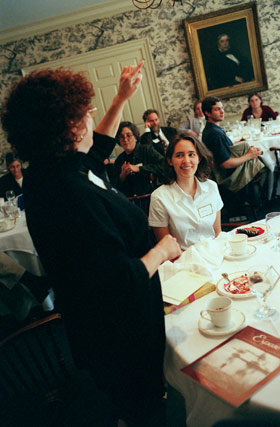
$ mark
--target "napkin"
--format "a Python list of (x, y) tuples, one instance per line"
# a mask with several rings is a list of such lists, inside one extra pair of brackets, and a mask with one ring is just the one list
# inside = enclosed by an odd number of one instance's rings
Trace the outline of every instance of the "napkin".
[(227, 233), (221, 232), (218, 237), (214, 239), (208, 238), (209, 239), (203, 238), (195, 244), (189, 247), (181, 256), (175, 263), (182, 264), (186, 267), (191, 271), (198, 272), (201, 274), (205, 274), (212, 277), (214, 271), (222, 264), (226, 247), (227, 247), (228, 239)]
[(225, 252), (228, 242), (228, 236), (226, 232), (221, 232), (218, 237), (214, 239), (208, 238), (203, 238), (195, 244), (186, 249), (182, 254), (174, 263), (167, 261), (158, 268), (161, 281), (162, 282), (166, 281), (177, 273), (183, 270), (192, 272), (207, 276), (212, 280), (214, 271), (222, 264)]

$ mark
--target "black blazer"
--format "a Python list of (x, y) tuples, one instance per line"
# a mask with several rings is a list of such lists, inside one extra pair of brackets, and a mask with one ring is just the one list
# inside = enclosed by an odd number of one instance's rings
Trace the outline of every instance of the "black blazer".
[[(145, 132), (145, 133), (141, 135), (140, 143), (143, 144), (148, 144), (153, 146), (160, 154), (164, 156), (165, 154), (165, 146), (164, 142), (162, 142), (161, 138), (153, 132), (149, 132)], [(177, 133), (175, 128), (171, 127), (163, 127), (159, 128), (161, 129), (168, 140), (170, 142), (176, 133)]]
[[(13, 190), (14, 191), (16, 196), (22, 194), (22, 189), (18, 184), (13, 175), (10, 172), (0, 178), (0, 197), (4, 197), (6, 201), (6, 191), (11, 190)], [(22, 171), (24, 175), (24, 171), (22, 169)]]

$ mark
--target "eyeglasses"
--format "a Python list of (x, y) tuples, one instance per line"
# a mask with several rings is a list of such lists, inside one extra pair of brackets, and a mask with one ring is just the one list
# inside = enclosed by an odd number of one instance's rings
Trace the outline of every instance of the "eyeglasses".
[(127, 133), (123, 134), (120, 134), (119, 137), (120, 140), (124, 140), (127, 136), (127, 138), (131, 138), (133, 135), (133, 133)]
[(88, 112), (91, 114), (92, 118), (95, 114), (97, 110), (97, 107), (93, 107), (89, 109), (88, 108)]

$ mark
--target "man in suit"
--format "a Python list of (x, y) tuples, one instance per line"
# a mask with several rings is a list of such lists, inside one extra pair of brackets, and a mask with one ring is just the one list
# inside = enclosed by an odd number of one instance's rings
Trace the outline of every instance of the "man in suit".
[(254, 78), (252, 62), (240, 55), (242, 54), (232, 48), (228, 34), (222, 33), (217, 38), (217, 48), (215, 53), (211, 58), (211, 62), (209, 70), (209, 77), (208, 86), (209, 90), (235, 85), (250, 81)]
[(160, 154), (164, 156), (167, 148), (172, 138), (176, 133), (176, 129), (172, 127), (160, 127), (160, 121), (159, 116), (157, 110), (149, 109), (144, 112), (143, 116), (143, 120), (145, 124), (145, 132), (141, 135), (140, 144), (148, 144), (153, 146)]

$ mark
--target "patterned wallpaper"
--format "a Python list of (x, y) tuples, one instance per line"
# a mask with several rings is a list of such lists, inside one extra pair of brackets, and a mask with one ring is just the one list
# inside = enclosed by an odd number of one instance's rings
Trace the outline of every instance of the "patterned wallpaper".
[[(137, 10), (114, 16), (72, 26), (8, 43), (0, 46), (0, 91), (2, 100), (6, 89), (21, 75), (21, 68), (45, 62), (75, 55), (145, 37), (149, 40), (155, 65), (159, 90), (165, 115), (165, 121), (176, 127), (188, 114), (192, 114), (192, 105), (196, 97), (188, 50), (183, 25), (185, 19), (245, 3), (237, 0), (184, 0), (184, 5), (176, 4), (174, 8), (170, 8), (166, 1), (158, 10)], [(273, 107), (280, 106), (280, 75), (277, 70), (280, 65), (280, 0), (258, 0), (257, 3), (269, 89), (263, 93), (264, 102)], [(229, 115), (242, 113), (247, 104), (246, 96), (224, 100), (225, 112)], [(9, 147), (2, 132), (0, 138), (0, 153), (6, 152)]]

